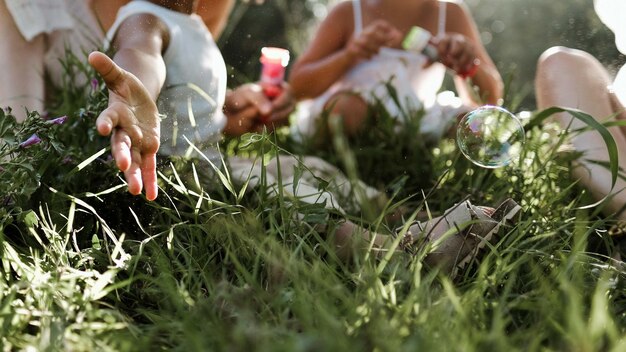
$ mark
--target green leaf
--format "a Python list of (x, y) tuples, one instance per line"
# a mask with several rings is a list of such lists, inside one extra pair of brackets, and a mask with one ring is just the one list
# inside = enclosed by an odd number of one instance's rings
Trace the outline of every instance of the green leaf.
[(27, 227), (35, 227), (38, 223), (38, 219), (34, 211), (30, 210), (21, 214), (20, 219)]
[[(600, 133), (606, 145), (609, 158), (609, 169), (611, 173), (611, 189), (613, 189), (616, 183), (619, 169), (618, 158), (618, 151), (616, 143), (611, 134), (606, 127), (592, 116), (580, 110), (554, 106), (539, 112), (533, 119), (531, 123), (526, 127), (530, 128), (538, 126), (549, 117), (557, 113), (566, 112), (585, 123)], [(595, 203), (579, 208), (581, 209), (585, 209), (597, 206), (603, 202), (609, 195), (607, 195)]]
[(102, 248), (101, 245), (100, 240), (96, 234), (95, 233), (92, 237), (92, 248), (96, 249), (94, 250), (99, 250)]

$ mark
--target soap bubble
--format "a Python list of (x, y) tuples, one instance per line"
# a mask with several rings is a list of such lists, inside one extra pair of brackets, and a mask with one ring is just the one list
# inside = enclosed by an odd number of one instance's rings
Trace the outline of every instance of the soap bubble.
[(462, 153), (476, 165), (486, 168), (497, 168), (507, 165), (520, 154), (524, 142), (525, 134), (522, 124), (517, 117), (505, 109), (494, 106), (483, 106), (466, 114), (461, 120), (457, 128), (457, 143)]

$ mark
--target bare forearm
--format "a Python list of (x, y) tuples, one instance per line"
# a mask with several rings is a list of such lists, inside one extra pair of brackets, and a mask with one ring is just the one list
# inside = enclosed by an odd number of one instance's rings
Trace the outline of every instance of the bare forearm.
[(230, 13), (235, 3), (235, 0), (200, 0), (197, 13), (203, 20), (215, 39), (217, 40), (225, 27)]
[(303, 63), (294, 67), (290, 76), (289, 82), (293, 90), (294, 96), (299, 100), (319, 96), (335, 82), (341, 78), (346, 72), (354, 66), (357, 60), (344, 49), (342, 49), (327, 57), (318, 61)]
[(165, 81), (166, 70), (164, 61), (160, 55), (154, 55), (146, 53), (140, 50), (128, 48), (122, 48), (115, 53), (114, 60), (119, 66), (135, 75), (143, 84), (153, 100), (156, 101), (160, 93), (162, 87)]

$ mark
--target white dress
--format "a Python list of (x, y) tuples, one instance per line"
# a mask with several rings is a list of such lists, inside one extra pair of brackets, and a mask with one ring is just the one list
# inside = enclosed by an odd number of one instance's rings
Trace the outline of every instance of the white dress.
[(107, 40), (112, 39), (123, 21), (134, 15), (145, 13), (154, 15), (165, 23), (169, 31), (169, 45), (163, 56), (167, 72), (165, 82), (157, 101), (159, 112), (164, 115), (161, 124), (161, 142), (159, 154), (189, 156), (193, 151), (186, 139), (190, 141), (209, 158), (218, 159), (219, 155), (215, 146), (221, 137), (226, 121), (222, 109), (225, 98), (227, 77), (226, 68), (221, 52), (216, 45), (210, 32), (200, 17), (194, 14), (190, 15), (181, 13), (144, 1), (135, 0), (121, 8), (115, 22), (107, 34)]
[[(377, 55), (356, 65), (324, 93), (316, 98), (302, 102), (298, 108), (297, 119), (293, 126), (293, 135), (298, 136), (313, 136), (319, 120), (329, 99), (339, 92), (348, 91), (357, 93), (369, 103), (382, 102), (389, 114), (401, 121), (408, 113), (424, 109), (425, 114), (422, 119), (420, 128), (424, 137), (430, 140), (438, 140), (447, 132), (454, 122), (457, 115), (468, 110), (452, 92), (439, 93), (445, 74), (445, 67), (440, 63), (434, 63), (424, 68), (429, 58), (421, 54), (393, 48), (382, 48)], [(361, 0), (353, 0), (355, 36), (363, 30)], [(446, 2), (441, 1), (439, 11), (438, 36), (445, 34)], [(386, 86), (387, 81), (392, 84), (398, 95), (398, 104), (392, 99)]]
[[(613, 31), (617, 48), (622, 54), (626, 54), (626, 22), (624, 22), (624, 16), (626, 16), (626, 0), (594, 0), (594, 7), (599, 17), (606, 26)], [(615, 78), (612, 88), (616, 95), (624, 106), (626, 106), (626, 66), (622, 66)]]

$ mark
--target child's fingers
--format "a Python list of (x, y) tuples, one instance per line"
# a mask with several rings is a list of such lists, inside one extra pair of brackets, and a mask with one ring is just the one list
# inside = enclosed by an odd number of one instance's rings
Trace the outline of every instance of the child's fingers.
[(90, 64), (98, 73), (103, 79), (108, 88), (115, 91), (116, 86), (123, 80), (124, 72), (113, 60), (106, 55), (100, 52), (95, 51), (90, 54), (88, 58), (88, 61)]
[(109, 136), (112, 132), (113, 128), (117, 126), (117, 122), (119, 119), (119, 115), (114, 106), (110, 106), (102, 111), (99, 115), (96, 121), (96, 127), (99, 134), (103, 136)]
[(122, 171), (125, 172), (128, 170), (131, 165), (132, 160), (131, 151), (132, 142), (130, 137), (126, 131), (122, 129), (116, 129), (113, 133), (111, 139), (111, 152), (116, 162), (117, 167)]
[(470, 43), (469, 43), (463, 39), (456, 38), (460, 40), (453, 40), (450, 44), (449, 52), (448, 57), (451, 65), (454, 70), (460, 73), (467, 71), (473, 64), (476, 58), (475, 54), (472, 47)]
[(292, 109), (280, 109), (282, 110), (277, 110), (273, 112), (270, 118), (269, 123), (274, 125), (276, 127), (289, 125), (289, 117), (291, 113)]
[(282, 83), (282, 93), (272, 101), (272, 111), (278, 110), (289, 109), (293, 110), (295, 107), (296, 101), (292, 93), (291, 88), (288, 83)]
[(379, 20), (374, 22), (371, 26), (364, 30), (363, 34), (367, 37), (369, 42), (373, 41), (377, 42), (378, 46), (387, 44), (402, 37), (402, 32), (389, 23), (383, 20)]
[(358, 56), (368, 59), (375, 55), (378, 51), (380, 46), (372, 41), (365, 38), (359, 38), (354, 44), (354, 49)]
[(96, 126), (99, 133), (104, 136), (111, 134), (112, 130), (117, 127), (122, 123), (122, 120), (129, 120), (127, 115), (131, 114), (126, 105), (120, 102), (113, 102), (110, 106), (100, 113), (96, 121)]
[[(133, 162), (129, 168), (124, 172), (124, 176), (128, 185), (128, 192), (134, 195), (138, 195), (141, 193), (143, 184), (142, 179), (142, 175), (141, 170), (138, 163)], [(140, 159), (140, 154), (139, 157)]]
[(465, 72), (469, 70), (473, 65), (473, 64), (475, 57), (471, 52), (467, 51), (463, 53), (459, 59), (459, 72)]
[(152, 154), (150, 155), (143, 155), (142, 157), (143, 163), (141, 167), (141, 172), (143, 181), (143, 185), (147, 199), (151, 201), (155, 199), (158, 195), (158, 191), (156, 169), (156, 154)]
[(108, 115), (105, 109), (99, 116), (96, 121), (96, 127), (99, 134), (103, 136), (107, 136), (111, 134), (113, 126), (111, 119)]
[(260, 115), (260, 110), (256, 106), (252, 105), (246, 108), (241, 110), (237, 112), (238, 113), (230, 118), (234, 119), (238, 126), (244, 128), (253, 124), (255, 119)]
[(230, 110), (232, 113), (248, 109), (251, 107), (258, 110), (263, 114), (267, 114), (270, 113), (272, 107), (270, 101), (263, 93), (261, 86), (257, 84), (247, 84), (238, 88), (231, 93), (226, 110)]

